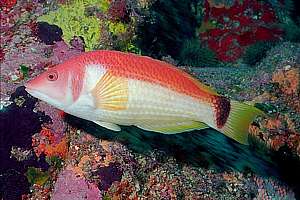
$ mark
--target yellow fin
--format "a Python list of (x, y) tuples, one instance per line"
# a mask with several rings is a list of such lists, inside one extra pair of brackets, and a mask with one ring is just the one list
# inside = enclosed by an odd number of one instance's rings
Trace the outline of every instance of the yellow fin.
[(209, 126), (204, 123), (195, 121), (188, 121), (180, 122), (176, 121), (168, 122), (163, 123), (159, 121), (155, 122), (151, 121), (153, 122), (143, 123), (136, 126), (138, 127), (145, 130), (157, 132), (167, 134), (174, 134), (189, 131), (195, 130), (199, 130), (209, 128)]
[(108, 110), (123, 110), (127, 108), (128, 98), (128, 82), (126, 78), (119, 77), (115, 76), (108, 72), (98, 81), (98, 82), (93, 90), (92, 89), (92, 94), (95, 99), (95, 104), (97, 108), (100, 108)]
[(227, 136), (237, 141), (242, 144), (248, 144), (248, 136), (249, 130), (248, 132), (249, 127), (253, 121), (257, 116), (265, 116), (265, 113), (257, 108), (253, 106), (235, 101), (231, 101), (231, 109), (227, 120), (223, 128), (219, 129), (216, 129), (223, 133)]

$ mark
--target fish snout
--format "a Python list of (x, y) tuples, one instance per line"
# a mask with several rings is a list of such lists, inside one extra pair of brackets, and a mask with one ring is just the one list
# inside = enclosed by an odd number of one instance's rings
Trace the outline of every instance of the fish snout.
[(24, 82), (25, 90), (26, 91), (29, 93), (31, 93), (32, 90), (34, 90), (34, 86), (33, 85), (32, 80), (27, 81), (25, 84)]

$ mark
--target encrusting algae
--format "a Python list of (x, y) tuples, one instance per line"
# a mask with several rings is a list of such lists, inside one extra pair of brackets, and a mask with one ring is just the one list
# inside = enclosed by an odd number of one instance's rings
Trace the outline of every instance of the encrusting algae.
[(38, 21), (48, 22), (50, 24), (54, 24), (60, 27), (63, 31), (63, 39), (69, 43), (75, 36), (79, 36), (83, 37), (87, 50), (93, 50), (100, 40), (100, 20), (95, 16), (86, 16), (86, 9), (90, 6), (94, 6), (99, 9), (103, 12), (107, 12), (109, 6), (109, 2), (105, 0), (76, 0), (65, 4), (59, 5), (59, 8), (55, 11), (49, 12), (47, 15), (39, 16)]

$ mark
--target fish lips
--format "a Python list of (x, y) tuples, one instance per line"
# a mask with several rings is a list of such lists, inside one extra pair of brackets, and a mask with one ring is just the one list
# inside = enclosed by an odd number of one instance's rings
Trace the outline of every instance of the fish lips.
[(46, 94), (38, 91), (39, 90), (33, 89), (27, 86), (26, 88), (26, 84), (24, 85), (25, 87), (25, 91), (31, 95), (32, 96), (49, 104), (53, 106), (58, 108), (59, 109), (64, 110), (64, 106), (58, 101), (52, 98)]

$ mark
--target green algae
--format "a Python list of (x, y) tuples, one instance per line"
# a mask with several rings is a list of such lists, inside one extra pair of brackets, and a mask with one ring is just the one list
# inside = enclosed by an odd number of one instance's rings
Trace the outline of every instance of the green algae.
[[(108, 12), (110, 7), (110, 0), (76, 0), (76, 1), (60, 6), (57, 10), (49, 12), (49, 13), (38, 18), (38, 21), (42, 21), (59, 26), (63, 31), (63, 38), (68, 44), (76, 36), (81, 36), (84, 40), (86, 47), (87, 51), (98, 49), (102, 47), (108, 48), (113, 43), (112, 49), (128, 52), (136, 53), (140, 54), (141, 52), (139, 48), (137, 48), (133, 41), (132, 27), (136, 26), (136, 21), (134, 17), (130, 17), (130, 23), (109, 20), (109, 16)], [(112, 39), (108, 41), (104, 39), (104, 41), (101, 40), (101, 37), (106, 37), (105, 35), (103, 36), (103, 30), (106, 30), (110, 35)], [(99, 13), (104, 16), (102, 20), (96, 17), (96, 13)], [(127, 39), (124, 39), (124, 35), (128, 35)]]
[(49, 173), (48, 172), (44, 172), (37, 168), (33, 167), (29, 167), (26, 173), (27, 178), (29, 183), (33, 184), (44, 185), (50, 177)]
[(47, 22), (50, 24), (54, 24), (60, 27), (63, 31), (63, 39), (69, 43), (71, 39), (75, 36), (82, 36), (85, 42), (87, 50), (93, 50), (99, 42), (100, 38), (100, 27), (101, 21), (97, 17), (93, 16), (86, 16), (86, 8), (90, 6), (95, 6), (102, 12), (107, 12), (109, 7), (109, 0), (76, 0), (70, 4), (62, 5), (55, 11), (52, 11), (47, 14), (42, 16), (38, 18), (38, 21), (42, 21)]
[(21, 64), (20, 67), (20, 72), (23, 74), (24, 78), (29, 78), (29, 67), (28, 67), (25, 65)]
[(106, 194), (101, 198), (104, 200), (111, 200), (112, 198), (107, 194)]
[(61, 169), (63, 166), (63, 161), (60, 157), (56, 156), (51, 156), (53, 157), (46, 157), (46, 160), (49, 165), (54, 166), (54, 168), (59, 169)]
[(127, 28), (125, 24), (120, 22), (115, 22), (107, 21), (106, 24), (108, 28), (109, 32), (110, 32), (114, 35), (118, 35), (126, 32), (127, 30)]

